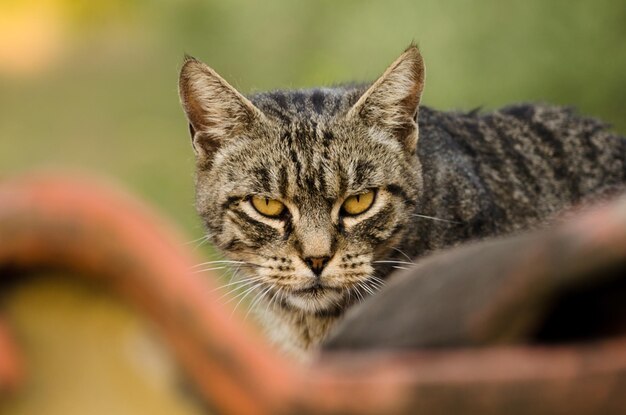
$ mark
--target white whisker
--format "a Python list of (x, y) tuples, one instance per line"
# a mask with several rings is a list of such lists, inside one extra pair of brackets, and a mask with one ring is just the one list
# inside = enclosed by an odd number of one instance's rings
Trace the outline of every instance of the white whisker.
[(283, 291), (284, 286), (279, 289), (279, 293), (280, 295), (277, 301), (278, 306), (279, 304), (285, 301), (286, 301), (287, 295), (287, 289), (284, 289)]
[[(250, 293), (254, 291), (254, 289), (258, 287), (260, 285), (253, 285), (244, 291), (244, 294), (237, 303), (233, 309), (231, 313), (230, 318), (234, 315), (236, 311), (239, 306)], [(240, 293), (237, 297), (241, 295)]]
[(256, 297), (250, 305), (249, 304), (248, 310), (244, 317), (244, 321), (248, 319), (247, 318), (249, 314), (257, 304), (260, 300), (262, 300), (271, 289), (273, 287), (269, 286), (271, 287), (268, 287)]
[(358, 301), (361, 302), (365, 299), (360, 291), (359, 283), (354, 286), (354, 290), (353, 290)]
[(343, 296), (345, 300), (344, 302), (345, 306), (351, 306), (353, 303), (352, 296), (352, 292), (350, 288), (351, 287), (343, 287), (342, 290), (342, 298)]
[(366, 284), (364, 284), (363, 287), (366, 292), (370, 295), (374, 295), (374, 292), (370, 286)]
[(398, 248), (397, 247), (393, 247), (391, 248), (403, 255), (408, 261), (412, 263), (414, 262), (412, 258), (410, 257), (405, 253)]
[(216, 264), (250, 264), (247, 262), (243, 261), (223, 260), (217, 260), (213, 261), (209, 261), (197, 264), (191, 268), (195, 268), (207, 265)]
[[(243, 297), (239, 300), (241, 301), (250, 291), (255, 290), (253, 289), (257, 287), (257, 285), (253, 285), (249, 287), (248, 287), (243, 291), (235, 296), (234, 296), (228, 300), (227, 300), (225, 304), (227, 304), (235, 300), (243, 295)], [(235, 307), (235, 308), (239, 305), (239, 301)]]
[[(258, 283), (261, 279), (262, 278), (256, 278), (249, 281), (246, 280), (241, 282), (241, 284), (236, 286), (236, 287), (223, 294), (218, 300), (220, 300), (240, 290), (244, 289), (244, 287), (248, 287), (252, 284)], [(226, 285), (235, 285), (234, 282)]]
[(271, 296), (266, 307), (265, 313), (267, 314), (269, 311), (271, 305), (277, 302), (278, 295), (282, 292), (283, 288), (284, 287), (281, 287), (277, 290), (279, 291), (272, 296)]
[(371, 279), (378, 282), (382, 284), (383, 284), (387, 283), (381, 278), (375, 275), (373, 275), (369, 277), (371, 278)]
[(367, 294), (372, 295), (373, 293), (366, 284), (365, 281), (359, 281), (358, 286), (359, 287), (363, 289)]
[(372, 286), (377, 288), (378, 289), (382, 288), (384, 285), (385, 284), (376, 280), (372, 279), (369, 282)]
[(227, 269), (226, 268), (228, 267), (223, 266), (221, 267), (216, 267), (203, 269), (199, 269), (192, 272), (197, 273), (212, 271), (217, 270)]
[(462, 222), (455, 221), (446, 219), (439, 218), (431, 216), (419, 214), (411, 214), (411, 216), (428, 219), (436, 221), (438, 221), (455, 224), (462, 224)]
[(373, 263), (386, 263), (393, 264), (410, 265), (415, 265), (411, 262), (402, 261), (396, 260), (383, 260), (379, 261), (373, 261)]
[(230, 286), (237, 285), (242, 286), (241, 284), (249, 285), (248, 284), (249, 282), (257, 280), (261, 278), (260, 276), (251, 276), (253, 277), (248, 277), (235, 280), (222, 285), (215, 288), (210, 291), (211, 292), (218, 291)]
[(194, 250), (199, 248), (203, 245), (211, 241), (207, 234), (194, 240), (186, 242), (185, 245), (195, 244), (194, 245)]
[(229, 277), (229, 282), (231, 282), (234, 280), (238, 280), (239, 273), (241, 269), (242, 264), (236, 266), (234, 272), (232, 272), (230, 278)]
[(193, 244), (199, 242), (200, 242), (208, 238), (206, 235), (204, 235), (196, 239), (186, 242), (185, 241), (185, 245)]

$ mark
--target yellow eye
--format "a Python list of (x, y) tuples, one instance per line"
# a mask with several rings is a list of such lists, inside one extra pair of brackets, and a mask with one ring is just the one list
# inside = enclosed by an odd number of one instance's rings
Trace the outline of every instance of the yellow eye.
[(276, 217), (280, 215), (285, 208), (284, 204), (277, 200), (263, 197), (253, 196), (251, 199), (251, 203), (256, 210), (263, 215), (270, 217)]
[(351, 196), (346, 199), (342, 205), (342, 209), (346, 214), (351, 215), (357, 215), (363, 213), (369, 209), (373, 203), (375, 196), (375, 190), (371, 190), (361, 194)]

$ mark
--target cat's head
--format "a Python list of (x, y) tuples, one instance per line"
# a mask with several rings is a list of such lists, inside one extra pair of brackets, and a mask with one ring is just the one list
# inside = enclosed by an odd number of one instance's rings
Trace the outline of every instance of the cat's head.
[(180, 97), (189, 122), (197, 164), (196, 184), (198, 212), (204, 220), (212, 241), (230, 258), (244, 262), (245, 275), (270, 299), (282, 307), (317, 313), (334, 313), (378, 285), (374, 269), (401, 239), (409, 221), (421, 183), (420, 167), (415, 153), (418, 136), (416, 116), (424, 79), (422, 58), (417, 48), (411, 45), (370, 87), (358, 86), (261, 93), (246, 98), (206, 65), (192, 58), (185, 59), (180, 78)]

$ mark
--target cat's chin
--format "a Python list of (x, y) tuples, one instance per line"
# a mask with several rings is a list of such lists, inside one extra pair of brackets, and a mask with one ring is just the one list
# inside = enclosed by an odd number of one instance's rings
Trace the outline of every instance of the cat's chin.
[(320, 287), (315, 289), (306, 289), (294, 291), (285, 296), (285, 302), (290, 306), (307, 313), (318, 313), (337, 308), (343, 301), (343, 294), (339, 291), (333, 289)]

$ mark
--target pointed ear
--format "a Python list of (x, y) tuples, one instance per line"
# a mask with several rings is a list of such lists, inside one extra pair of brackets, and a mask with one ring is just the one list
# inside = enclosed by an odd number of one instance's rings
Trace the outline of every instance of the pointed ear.
[(248, 130), (254, 123), (264, 119), (263, 113), (258, 109), (246, 98), (230, 85), (212, 69), (203, 63), (187, 55), (180, 73), (179, 82), (179, 96), (188, 120), (194, 149), (199, 160), (206, 162), (210, 160), (217, 149), (227, 140), (235, 138)]
[(409, 152), (414, 152), (416, 148), (418, 133), (416, 118), (424, 82), (424, 67), (422, 58), (417, 46), (411, 45), (383, 74), (359, 99), (356, 103), (348, 112), (347, 117), (357, 117), (368, 126), (380, 128), (393, 134)]

